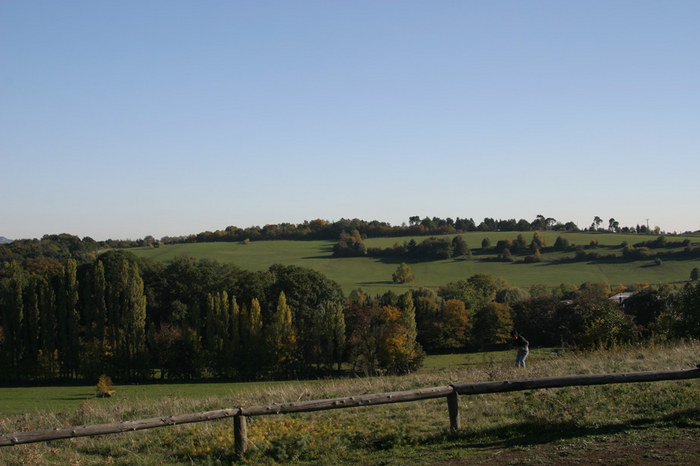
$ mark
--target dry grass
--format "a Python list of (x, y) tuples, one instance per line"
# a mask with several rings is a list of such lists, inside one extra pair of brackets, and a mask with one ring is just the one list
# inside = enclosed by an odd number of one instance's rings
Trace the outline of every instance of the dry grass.
[[(700, 385), (697, 380), (569, 388), (459, 397), (463, 429), (457, 436), (449, 433), (446, 403), (442, 399), (410, 403), (291, 415), (253, 418), (249, 420), (250, 455), (246, 462), (297, 461), (320, 463), (392, 461), (415, 462), (428, 450), (436, 460), (450, 460), (478, 454), (491, 442), (512, 443), (516, 438), (521, 444), (511, 448), (529, 448), (541, 442), (561, 442), (564, 437), (582, 438), (601, 429), (623, 429), (641, 422), (649, 423), (649, 429), (676, 429), (676, 424), (689, 422), (700, 410)], [(401, 377), (353, 378), (280, 385), (255, 392), (238, 393), (230, 396), (183, 399), (171, 396), (156, 400), (117, 401), (107, 406), (98, 399), (83, 402), (77, 410), (68, 414), (52, 413), (12, 416), (0, 419), (0, 431), (12, 432), (144, 418), (233, 407), (394, 391), (449, 384), (578, 374), (691, 369), (699, 363), (700, 342), (691, 342), (675, 345), (657, 345), (585, 352), (565, 351), (529, 361), (529, 367), (524, 372), (500, 361), (421, 372)], [(224, 420), (93, 438), (84, 438), (0, 449), (0, 464), (142, 464), (235, 461), (232, 450), (232, 422)], [(547, 434), (523, 436), (524, 428)]]

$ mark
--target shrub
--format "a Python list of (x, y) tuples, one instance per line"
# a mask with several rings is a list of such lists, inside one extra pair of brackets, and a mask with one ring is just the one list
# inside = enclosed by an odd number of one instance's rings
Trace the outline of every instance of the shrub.
[(539, 249), (536, 249), (534, 255), (529, 255), (524, 258), (524, 262), (527, 263), (536, 263), (541, 261), (541, 255)]
[(267, 454), (275, 460), (279, 462), (284, 462), (295, 461), (304, 458), (308, 453), (310, 445), (310, 441), (304, 434), (292, 433), (277, 437), (272, 439)]
[(555, 242), (554, 246), (555, 250), (563, 251), (569, 248), (569, 243), (568, 239), (561, 237), (563, 236), (558, 236)]
[(98, 397), (111, 397), (115, 392), (113, 389), (113, 383), (110, 377), (103, 374), (99, 378), (96, 387), (96, 392)]
[(392, 279), (394, 283), (406, 283), (411, 281), (415, 278), (409, 266), (405, 263), (401, 263), (397, 268), (393, 275), (392, 274)]

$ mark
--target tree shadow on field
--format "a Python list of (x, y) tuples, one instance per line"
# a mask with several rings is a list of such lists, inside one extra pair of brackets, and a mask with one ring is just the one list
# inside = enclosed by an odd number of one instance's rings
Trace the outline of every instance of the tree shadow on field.
[(431, 445), (439, 445), (449, 441), (458, 441), (460, 448), (524, 447), (550, 443), (562, 440), (567, 440), (592, 436), (620, 434), (626, 432), (643, 430), (658, 427), (672, 427), (700, 429), (700, 408), (692, 408), (656, 418), (641, 418), (622, 423), (614, 423), (595, 426), (578, 426), (575, 421), (559, 422), (549, 422), (545, 419), (528, 421), (513, 425), (473, 431), (462, 431), (445, 435), (437, 435), (427, 439), (424, 444)]
[(309, 259), (337, 259), (337, 258), (333, 256), (333, 246), (322, 246), (318, 249), (321, 251), (322, 255), (309, 256), (301, 257), (302, 260)]

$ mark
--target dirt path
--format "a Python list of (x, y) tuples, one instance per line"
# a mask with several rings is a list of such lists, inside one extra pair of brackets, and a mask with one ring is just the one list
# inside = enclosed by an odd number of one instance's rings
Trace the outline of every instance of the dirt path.
[(628, 438), (623, 434), (607, 437), (587, 437), (574, 440), (536, 445), (523, 448), (511, 448), (507, 446), (494, 446), (484, 449), (475, 456), (436, 463), (443, 466), (464, 465), (508, 465), (531, 464), (582, 465), (594, 464), (615, 465), (652, 465), (656, 464), (691, 465), (700, 464), (700, 430), (692, 427), (677, 429), (673, 433), (674, 438), (667, 438), (666, 433), (654, 431)]

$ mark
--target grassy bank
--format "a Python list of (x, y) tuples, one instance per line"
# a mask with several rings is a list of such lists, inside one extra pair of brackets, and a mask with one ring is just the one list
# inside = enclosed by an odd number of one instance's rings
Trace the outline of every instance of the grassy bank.
[[(613, 285), (646, 282), (652, 284), (687, 281), (692, 267), (700, 267), (700, 260), (669, 260), (657, 267), (652, 260), (609, 262), (581, 262), (557, 263), (552, 261), (575, 253), (548, 252), (542, 255), (543, 263), (509, 263), (480, 260), (496, 256), (492, 253), (483, 256), (478, 253), (483, 238), (488, 237), (494, 246), (500, 239), (515, 239), (517, 232), (474, 232), (461, 235), (475, 254), (471, 260), (455, 259), (410, 263), (416, 281), (403, 285), (392, 284), (391, 278), (400, 260), (363, 257), (353, 258), (332, 258), (333, 241), (263, 241), (246, 244), (238, 243), (201, 243), (168, 245), (158, 248), (135, 248), (130, 250), (139, 256), (165, 262), (179, 256), (187, 256), (233, 263), (247, 270), (265, 270), (275, 263), (301, 266), (317, 270), (340, 284), (346, 294), (358, 287), (372, 294), (382, 293), (390, 289), (399, 292), (418, 287), (436, 287), (479, 273), (488, 273), (495, 277), (502, 277), (514, 286), (549, 285), (554, 286), (564, 283), (580, 284), (586, 281), (603, 281)], [(547, 244), (551, 246), (560, 235), (568, 239), (570, 244), (587, 245), (593, 240), (598, 241), (601, 254), (622, 254), (622, 244), (625, 240), (630, 244), (649, 240), (655, 237), (635, 235), (543, 232)], [(401, 244), (411, 238), (370, 238), (364, 243), (369, 247), (390, 247), (396, 242)], [(526, 240), (530, 241), (533, 233), (524, 233)], [(423, 238), (415, 238), (419, 243)], [(682, 237), (672, 241), (682, 241)]]
[[(680, 464), (691, 464), (700, 452), (700, 383), (696, 380), (592, 387), (577, 387), (488, 395), (460, 396), (463, 430), (451, 435), (445, 400), (434, 400), (376, 407), (249, 419), (250, 455), (242, 461), (252, 463), (296, 460), (311, 463), (405, 464), (410, 463), (555, 463), (614, 459), (622, 453), (645, 463), (642, 453)], [(382, 392), (448, 384), (529, 377), (651, 370), (689, 369), (695, 367), (700, 343), (577, 353), (546, 350), (531, 354), (527, 371), (513, 369), (511, 351), (470, 356), (445, 355), (417, 373), (403, 377), (357, 378), (222, 388), (223, 384), (202, 384), (192, 393), (174, 388), (179, 386), (145, 386), (151, 393), (128, 397), (124, 387), (118, 387), (115, 399), (86, 399), (70, 410), (39, 409), (31, 413), (1, 415), (0, 430), (6, 432), (142, 418), (231, 407)], [(85, 438), (0, 449), (0, 463), (17, 464), (75, 463), (172, 464), (227, 462), (235, 461), (232, 451), (233, 422), (226, 420), (94, 438)], [(0, 393), (7, 404), (7, 392)]]

